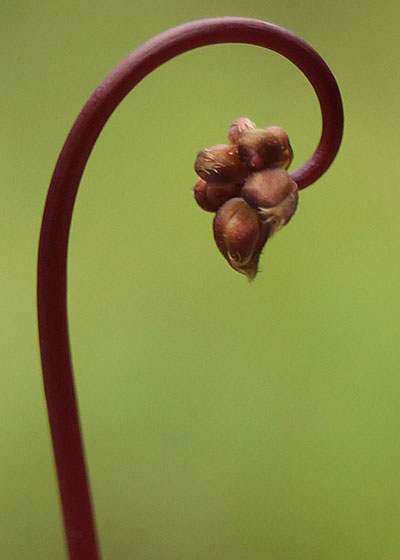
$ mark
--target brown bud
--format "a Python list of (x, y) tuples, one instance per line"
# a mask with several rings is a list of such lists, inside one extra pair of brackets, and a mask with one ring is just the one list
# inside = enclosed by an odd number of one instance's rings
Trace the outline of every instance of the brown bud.
[(261, 220), (256, 210), (248, 205), (242, 198), (238, 197), (229, 200), (220, 207), (217, 212), (213, 224), (215, 241), (220, 251), (234, 270), (246, 275), (250, 282), (255, 278), (258, 268), (258, 263), (261, 251), (268, 238), (269, 232), (269, 226)]
[(207, 183), (204, 179), (199, 179), (193, 189), (194, 196), (199, 206), (206, 211), (214, 212), (225, 202), (229, 199), (238, 196), (240, 191), (241, 185), (236, 183)]
[(228, 134), (228, 141), (232, 144), (237, 145), (240, 135), (247, 130), (251, 129), (256, 128), (256, 124), (247, 118), (238, 118), (232, 123), (229, 129)]
[(239, 182), (247, 175), (248, 171), (239, 156), (237, 147), (222, 144), (218, 144), (209, 148), (201, 150), (198, 155), (195, 164), (195, 170), (198, 175), (209, 183), (214, 182)]
[(281, 143), (275, 135), (263, 129), (256, 128), (245, 131), (240, 137), (238, 143), (238, 149), (241, 160), (252, 170), (260, 170), (269, 167), (274, 167), (276, 163), (281, 158), (282, 147)]
[(287, 172), (280, 168), (273, 168), (254, 173), (247, 179), (241, 191), (241, 196), (253, 207), (259, 209), (259, 214), (265, 223), (270, 224), (271, 230), (271, 235), (286, 224), (291, 218), (296, 210), (298, 199), (298, 191), (296, 183), (292, 180)]
[(278, 166), (284, 169), (288, 169), (289, 166), (293, 159), (293, 151), (290, 143), (289, 138), (285, 130), (279, 127), (275, 126), (270, 126), (266, 128), (266, 132), (269, 132), (276, 136), (281, 143), (282, 147), (282, 151)]
[(273, 168), (253, 173), (246, 179), (242, 189), (241, 196), (252, 206), (256, 208), (261, 207), (268, 208), (273, 207), (280, 203), (293, 189), (294, 182), (286, 171), (280, 168)]
[(238, 147), (239, 155), (243, 162), (252, 170), (261, 170), (267, 168), (277, 167), (288, 168), (293, 158), (293, 152), (289, 142), (288, 136), (284, 130), (278, 127), (269, 127), (266, 129), (250, 129), (244, 132), (240, 137), (238, 143)]

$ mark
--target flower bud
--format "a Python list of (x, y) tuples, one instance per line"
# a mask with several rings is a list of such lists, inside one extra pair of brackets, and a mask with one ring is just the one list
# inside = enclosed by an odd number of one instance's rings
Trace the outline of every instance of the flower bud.
[(276, 136), (281, 143), (282, 147), (282, 151), (280, 161), (278, 162), (278, 166), (284, 169), (288, 169), (289, 166), (293, 159), (293, 151), (290, 143), (289, 138), (285, 130), (279, 127), (275, 126), (270, 126), (266, 128), (266, 132), (269, 132)]
[(204, 179), (199, 179), (193, 189), (193, 193), (197, 203), (202, 208), (207, 211), (214, 212), (225, 202), (229, 199), (238, 196), (240, 191), (241, 185), (237, 183), (207, 183)]
[(270, 236), (272, 236), (275, 232), (279, 230), (289, 222), (295, 213), (298, 203), (298, 195), (297, 184), (296, 189), (291, 192), (282, 202), (275, 207), (271, 208), (259, 208), (259, 214), (264, 222), (270, 226)]
[(281, 157), (282, 147), (281, 143), (275, 135), (263, 129), (254, 128), (248, 130), (241, 134), (238, 143), (238, 149), (241, 160), (252, 170), (260, 170), (269, 167), (273, 167)]
[(255, 278), (258, 268), (258, 263), (261, 251), (268, 238), (269, 232), (269, 226), (261, 221), (256, 209), (250, 207), (240, 196), (229, 200), (220, 207), (217, 212), (213, 224), (215, 241), (220, 251), (234, 270), (246, 275), (250, 282)]
[(247, 178), (242, 188), (241, 196), (252, 206), (256, 208), (260, 207), (267, 208), (273, 207), (280, 203), (293, 189), (294, 182), (286, 171), (280, 168), (273, 168), (253, 173)]
[(209, 183), (214, 182), (238, 182), (245, 178), (248, 172), (245, 166), (241, 160), (238, 153), (237, 147), (222, 144), (218, 144), (209, 148), (201, 150), (198, 155), (195, 164), (195, 171), (200, 177)]
[(247, 179), (241, 191), (241, 195), (247, 202), (251, 206), (258, 209), (260, 215), (264, 222), (270, 224), (271, 230), (271, 235), (286, 224), (291, 218), (296, 210), (298, 199), (298, 191), (296, 183), (292, 180), (287, 172), (280, 168), (273, 168), (254, 173)]
[(238, 118), (232, 123), (229, 129), (228, 134), (228, 139), (231, 144), (237, 145), (240, 135), (247, 130), (252, 129), (257, 127), (252, 121), (247, 118)]

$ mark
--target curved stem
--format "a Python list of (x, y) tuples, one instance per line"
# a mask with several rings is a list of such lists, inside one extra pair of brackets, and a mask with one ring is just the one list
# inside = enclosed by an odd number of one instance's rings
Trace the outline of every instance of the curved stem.
[(246, 43), (274, 50), (292, 61), (306, 76), (313, 86), (320, 102), (323, 124), (322, 135), (316, 151), (306, 163), (291, 175), (299, 187), (304, 188), (317, 179), (332, 163), (340, 144), (343, 126), (343, 114), (340, 94), (335, 80), (322, 58), (305, 42), (287, 30), (265, 22), (241, 18), (220, 18), (193, 22), (177, 27), (152, 39), (129, 55), (110, 73), (94, 92), (78, 117), (60, 154), (51, 182), (45, 206), (40, 239), (38, 263), (38, 309), (39, 333), (45, 393), (46, 397), (70, 560), (100, 560), (78, 414), (70, 354), (67, 318), (66, 291), (66, 270), (68, 238), (75, 197), (86, 163), (98, 136), (107, 120), (120, 102), (134, 86), (153, 70), (175, 56), (198, 47), (220, 43)]

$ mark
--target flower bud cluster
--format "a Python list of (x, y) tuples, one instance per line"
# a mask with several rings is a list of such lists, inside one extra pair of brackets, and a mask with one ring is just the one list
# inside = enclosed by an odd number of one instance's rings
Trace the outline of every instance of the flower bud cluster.
[(262, 249), (273, 233), (288, 223), (296, 210), (298, 199), (297, 185), (290, 177), (287, 170), (293, 158), (293, 153), (287, 133), (279, 127), (271, 126), (265, 129), (260, 129), (248, 118), (239, 118), (232, 123), (228, 132), (228, 144), (218, 144), (202, 150), (198, 154), (194, 168), (200, 178), (195, 185), (193, 191), (196, 202), (204, 210), (216, 213), (213, 224), (215, 241), (220, 251), (233, 269), (245, 275), (251, 281), (255, 278)]

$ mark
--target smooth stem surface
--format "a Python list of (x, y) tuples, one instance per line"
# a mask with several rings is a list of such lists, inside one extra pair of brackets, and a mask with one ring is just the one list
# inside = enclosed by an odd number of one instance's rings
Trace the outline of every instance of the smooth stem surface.
[(180, 54), (198, 47), (221, 43), (243, 43), (261, 46), (280, 53), (301, 69), (313, 86), (320, 102), (323, 124), (321, 140), (316, 151), (308, 161), (291, 175), (301, 189), (314, 181), (329, 167), (339, 148), (343, 126), (343, 114), (340, 94), (335, 80), (324, 61), (308, 44), (287, 30), (262, 21), (240, 18), (220, 18), (192, 22), (170, 30), (149, 41), (125, 58), (105, 79), (95, 91), (76, 120), (59, 157), (51, 182), (45, 206), (40, 239), (38, 265), (38, 308), (39, 332), (44, 384), (64, 519), (65, 531), (70, 560), (100, 560), (79, 421), (70, 354), (67, 318), (66, 291), (67, 252), (69, 231), (76, 194), (86, 163), (96, 140), (107, 120), (120, 102), (134, 86), (153, 70), (165, 62)]

